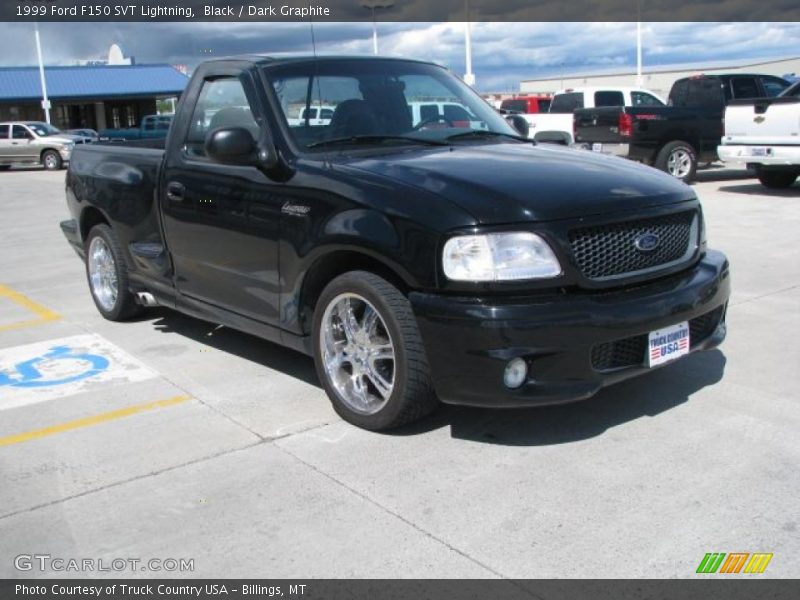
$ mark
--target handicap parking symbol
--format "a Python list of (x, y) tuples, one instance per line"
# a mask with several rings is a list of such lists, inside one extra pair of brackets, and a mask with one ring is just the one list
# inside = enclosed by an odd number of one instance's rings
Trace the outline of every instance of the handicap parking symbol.
[(140, 361), (99, 335), (89, 334), (69, 337), (9, 348), (0, 349), (0, 411), (44, 401), (63, 398), (154, 378), (159, 375)]
[[(110, 365), (108, 359), (100, 355), (77, 351), (69, 346), (55, 346), (43, 355), (18, 363), (14, 367), (16, 374), (10, 376), (0, 371), (0, 387), (7, 386), (22, 388), (37, 388), (62, 385), (93, 377), (105, 371)], [(49, 379), (36, 367), (41, 363), (55, 360), (69, 361), (76, 364), (72, 365), (72, 373), (64, 376)]]

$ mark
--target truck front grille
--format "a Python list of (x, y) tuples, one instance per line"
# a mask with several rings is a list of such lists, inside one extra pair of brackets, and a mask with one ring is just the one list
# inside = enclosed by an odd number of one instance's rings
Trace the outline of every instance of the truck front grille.
[[(648, 340), (648, 333), (597, 345), (592, 348), (591, 360), (593, 369), (597, 371), (610, 371), (630, 367), (640, 367), (645, 365)], [(691, 349), (695, 347), (710, 337), (718, 327), (722, 319), (725, 307), (721, 306), (689, 321)]]
[[(695, 253), (699, 239), (698, 234), (699, 221), (697, 211), (691, 210), (652, 218), (574, 229), (569, 232), (570, 247), (577, 265), (586, 278), (598, 281), (620, 278), (660, 270), (690, 260)], [(637, 242), (646, 234), (655, 234), (658, 238), (658, 244), (653, 250), (643, 250), (637, 247)]]

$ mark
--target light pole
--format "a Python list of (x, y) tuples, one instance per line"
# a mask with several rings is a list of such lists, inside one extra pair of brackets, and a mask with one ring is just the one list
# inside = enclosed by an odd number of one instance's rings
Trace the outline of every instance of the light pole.
[(378, 9), (387, 9), (394, 6), (393, 0), (362, 0), (361, 6), (370, 10), (371, 10), (373, 29), (373, 52), (376, 56), (378, 53), (378, 40), (376, 20), (375, 11)]
[(45, 114), (45, 120), (49, 125), (51, 121), (50, 114), (50, 102), (47, 93), (45, 73), (38, 24), (38, 22), (35, 27), (35, 40), (37, 52), (42, 95), (43, 99), (41, 104)]
[(465, 0), (465, 11), (466, 15), (465, 28), (465, 56), (466, 72), (464, 78), (464, 82), (473, 87), (475, 86), (476, 80), (474, 73), (472, 71), (472, 60), (471, 37), (470, 17), (469, 4), (469, 0)]
[(637, 72), (636, 83), (639, 88), (643, 87), (642, 60), (642, 42), (641, 19), (641, 0), (637, 0)]

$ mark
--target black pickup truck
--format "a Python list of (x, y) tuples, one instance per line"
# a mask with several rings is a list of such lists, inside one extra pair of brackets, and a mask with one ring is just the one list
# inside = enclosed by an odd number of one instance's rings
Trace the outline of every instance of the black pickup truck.
[(723, 135), (723, 118), (726, 105), (733, 100), (776, 96), (790, 85), (783, 78), (767, 75), (733, 74), (729, 75), (701, 75), (677, 80), (672, 86), (667, 107), (644, 106), (611, 107), (575, 110), (574, 115), (575, 144), (585, 149), (625, 157), (656, 167), (687, 183), (694, 179), (698, 163), (718, 161), (717, 148)]
[[(67, 172), (67, 199), (70, 216), (60, 227), (85, 264), (91, 294), (100, 313), (109, 320), (126, 320), (147, 306), (159, 305), (238, 329), (313, 356), (321, 382), (341, 417), (368, 429), (385, 429), (413, 421), (434, 409), (438, 402), (494, 407), (530, 406), (588, 398), (606, 385), (644, 373), (691, 352), (713, 348), (724, 339), (730, 271), (724, 254), (706, 249), (703, 215), (694, 190), (669, 176), (634, 163), (562, 147), (540, 146), (521, 136), (479, 96), (446, 69), (429, 63), (402, 59), (286, 56), (216, 60), (199, 66), (182, 98), (163, 149), (158, 141), (78, 147)], [(409, 107), (427, 97), (462, 106), (471, 118), (453, 124), (444, 113), (415, 116)], [(302, 121), (303, 109), (324, 102), (336, 108), (325, 124)]]

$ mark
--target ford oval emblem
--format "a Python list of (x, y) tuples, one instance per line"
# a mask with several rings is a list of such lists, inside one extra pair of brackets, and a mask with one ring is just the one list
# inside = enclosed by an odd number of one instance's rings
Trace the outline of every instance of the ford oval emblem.
[(637, 237), (634, 242), (636, 249), (642, 252), (649, 252), (655, 250), (660, 244), (660, 240), (659, 235), (647, 232)]

